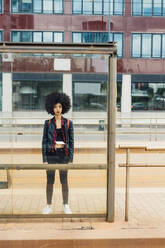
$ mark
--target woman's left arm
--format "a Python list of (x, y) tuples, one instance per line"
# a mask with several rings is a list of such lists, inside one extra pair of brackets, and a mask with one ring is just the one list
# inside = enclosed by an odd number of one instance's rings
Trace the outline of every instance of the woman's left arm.
[(69, 162), (72, 162), (73, 161), (74, 149), (74, 132), (73, 123), (70, 119), (69, 124), (68, 132), (69, 136)]

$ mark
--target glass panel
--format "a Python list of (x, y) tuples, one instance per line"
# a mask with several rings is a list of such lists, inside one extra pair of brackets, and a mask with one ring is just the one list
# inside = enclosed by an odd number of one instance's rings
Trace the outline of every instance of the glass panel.
[(73, 6), (72, 4), (73, 11), (73, 14), (81, 14), (82, 12), (82, 0), (73, 0), (72, 2)]
[(162, 0), (154, 0), (153, 5), (153, 15), (160, 16), (162, 15), (161, 11), (162, 7), (161, 4)]
[(0, 30), (0, 41), (2, 41), (2, 32)]
[(165, 35), (163, 33), (162, 38), (162, 57), (165, 58)]
[(54, 13), (63, 13), (63, 0), (54, 0)]
[(92, 14), (92, 1), (87, 0), (83, 0), (83, 14)]
[(2, 11), (2, 0), (0, 0), (0, 11)]
[(32, 32), (26, 31), (24, 32), (23, 30), (22, 35), (22, 40), (20, 41), (25, 42), (32, 42)]
[(165, 0), (163, 0), (163, 16), (165, 16)]
[(102, 0), (95, 0), (94, 3), (94, 14), (102, 14), (103, 13), (103, 9)]
[(11, 0), (11, 4), (12, 12), (19, 12), (20, 6), (20, 0)]
[(123, 15), (123, 0), (115, 0), (114, 5), (114, 15)]
[(33, 0), (33, 11), (36, 13), (41, 13), (42, 11), (42, 0)]
[(58, 32), (54, 32), (54, 42), (58, 43), (62, 43), (63, 41), (63, 33), (61, 32), (62, 33)]
[(32, 0), (22, 0), (22, 11), (25, 12), (32, 12)]
[(73, 87), (73, 110), (76, 111), (106, 111), (106, 110), (107, 104), (106, 106), (107, 100), (106, 96), (107, 88), (107, 82), (98, 82), (97, 80), (94, 82), (74, 82)]
[(142, 57), (151, 57), (151, 34), (142, 34)]
[[(26, 74), (25, 76), (25, 80), (23, 81), (13, 81), (13, 111), (20, 111), (29, 110), (27, 111), (34, 110), (40, 110), (44, 111), (45, 96), (50, 92), (53, 91), (61, 92), (62, 90), (62, 82), (54, 80), (55, 81), (49, 81), (45, 80), (44, 82), (42, 78), (41, 77), (41, 81), (31, 81), (26, 79)], [(35, 78), (35, 74), (31, 74), (32, 79), (34, 76)]]
[(73, 33), (73, 43), (81, 43), (82, 41), (82, 33)]
[(143, 0), (143, 15), (148, 16), (152, 16), (152, 0)]
[(43, 32), (43, 42), (53, 42), (53, 33), (51, 32)]
[(103, 1), (104, 5), (104, 15), (109, 15), (109, 11), (112, 16), (114, 14), (113, 9), (113, 0), (105, 0)]
[(132, 83), (132, 111), (137, 111), (146, 110), (144, 111), (151, 110), (164, 110), (165, 108), (165, 83), (155, 82), (157, 83), (143, 82), (139, 82), (137, 83)]
[(155, 57), (160, 57), (161, 55), (161, 35), (153, 35), (153, 41), (152, 52), (152, 56)]
[(142, 13), (142, 7), (141, 0), (133, 0), (132, 15), (141, 15)]
[(11, 36), (12, 36), (11, 39), (12, 37), (12, 42), (20, 42), (21, 40), (20, 32), (18, 31), (12, 31)]
[(42, 32), (33, 32), (33, 42), (42, 42)]
[(43, 13), (53, 13), (53, 0), (43, 0)]
[(141, 55), (141, 35), (139, 34), (133, 34), (132, 37), (132, 57), (140, 57)]
[(117, 52), (119, 57), (122, 57), (123, 55), (123, 35), (121, 34), (114, 34), (114, 41), (117, 42)]

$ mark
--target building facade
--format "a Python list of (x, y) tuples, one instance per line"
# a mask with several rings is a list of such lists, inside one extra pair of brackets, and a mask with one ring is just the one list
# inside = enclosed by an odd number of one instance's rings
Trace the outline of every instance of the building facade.
[[(164, 111), (165, 107), (165, 0), (66, 0), (0, 0), (0, 40), (7, 42), (39, 42), (72, 43), (97, 42), (99, 43), (111, 41), (116, 41), (118, 46), (117, 81), (117, 102), (118, 110), (122, 113), (130, 113), (139, 111), (148, 112), (157, 112)], [(12, 62), (12, 58), (7, 61), (2, 57), (2, 68), (6, 68), (2, 70), (0, 77), (0, 110), (3, 112), (12, 112), (16, 114), (20, 112), (40, 111), (44, 111), (44, 103), (45, 95), (53, 90), (65, 91), (70, 95), (73, 102), (72, 114), (76, 116), (89, 112), (95, 115), (99, 112), (106, 112), (106, 86), (108, 77), (106, 69), (103, 69), (104, 61), (102, 64), (102, 69), (98, 69), (97, 75), (93, 65), (97, 65), (94, 58), (86, 58), (82, 63), (81, 58), (71, 58), (71, 73), (51, 70), (51, 59), (38, 58), (33, 55), (33, 63), (29, 62), (28, 58), (24, 59), (24, 66), (22, 66), (22, 58), (17, 59), (17, 62), (12, 72), (7, 67), (7, 63)], [(28, 64), (40, 64), (40, 68), (35, 67)], [(83, 68), (80, 69), (78, 63), (83, 64)], [(5, 102), (8, 95), (8, 103)]]

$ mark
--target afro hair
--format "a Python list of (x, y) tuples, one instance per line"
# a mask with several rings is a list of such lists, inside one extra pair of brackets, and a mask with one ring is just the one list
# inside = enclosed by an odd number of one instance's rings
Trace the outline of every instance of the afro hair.
[(48, 113), (49, 114), (54, 115), (54, 106), (58, 103), (60, 103), (62, 106), (62, 114), (64, 114), (68, 112), (71, 107), (71, 104), (69, 96), (64, 93), (61, 93), (56, 92), (52, 93), (46, 96), (45, 107), (45, 108)]

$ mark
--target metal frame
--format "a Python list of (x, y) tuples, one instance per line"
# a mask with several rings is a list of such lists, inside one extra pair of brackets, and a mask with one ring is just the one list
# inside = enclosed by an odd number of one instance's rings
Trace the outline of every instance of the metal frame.
[[(115, 42), (104, 43), (98, 44), (92, 44), (88, 43), (84, 44), (57, 44), (43, 43), (45, 44), (38, 43), (32, 44), (34, 43), (6, 43), (0, 42), (0, 53), (41, 53), (64, 54), (92, 54), (109, 55), (109, 70), (108, 93), (108, 110), (107, 115), (108, 119), (107, 140), (108, 140), (107, 145), (107, 205), (106, 214), (107, 212), (106, 220), (109, 222), (114, 222), (115, 214), (115, 138), (116, 132), (115, 134), (116, 118), (116, 98), (117, 92), (116, 88), (117, 70), (117, 47)], [(43, 169), (43, 165), (38, 165), (39, 167)], [(78, 169), (83, 169), (82, 167)]]

